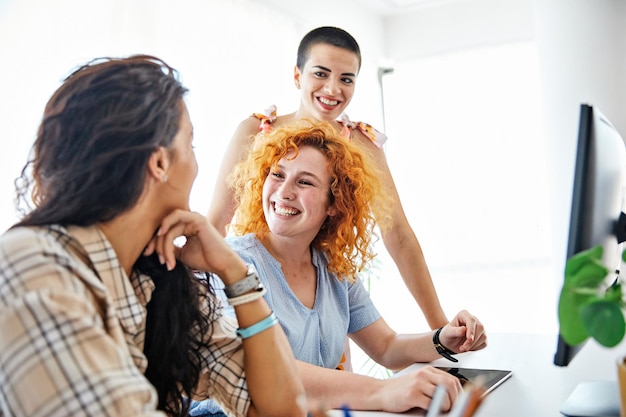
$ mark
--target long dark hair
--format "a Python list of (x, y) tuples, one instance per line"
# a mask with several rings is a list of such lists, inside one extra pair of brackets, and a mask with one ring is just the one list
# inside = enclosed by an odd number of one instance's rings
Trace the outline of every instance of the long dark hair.
[[(25, 217), (16, 225), (40, 226), (53, 224), (87, 226), (109, 221), (134, 206), (142, 193), (149, 156), (159, 147), (170, 148), (179, 127), (182, 100), (187, 90), (179, 81), (177, 71), (156, 57), (139, 55), (126, 58), (99, 58), (82, 66), (69, 75), (47, 103), (30, 158), (16, 182), (18, 208)], [(201, 362), (196, 353), (207, 335), (214, 312), (202, 294), (207, 294), (200, 287), (210, 290), (207, 280), (199, 279), (180, 262), (171, 273), (159, 263), (156, 256), (142, 257), (135, 263), (134, 271), (150, 275), (156, 287), (148, 306), (144, 352), (148, 360), (146, 375), (159, 393), (159, 408), (173, 415), (186, 415), (189, 407), (183, 397), (191, 397), (199, 379)]]
[(358, 66), (360, 71), (361, 63), (361, 55), (360, 48), (355, 38), (346, 31), (340, 28), (331, 26), (322, 26), (312, 30), (305, 35), (300, 42), (297, 53), (296, 67), (302, 69), (309, 57), (310, 51), (313, 46), (319, 44), (326, 44), (345, 49), (356, 54), (358, 58)]

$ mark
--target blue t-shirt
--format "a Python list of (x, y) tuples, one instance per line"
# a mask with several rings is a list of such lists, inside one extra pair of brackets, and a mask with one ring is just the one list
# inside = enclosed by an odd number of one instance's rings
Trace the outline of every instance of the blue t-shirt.
[(248, 234), (244, 236), (227, 236), (226, 241), (246, 263), (251, 263), (256, 267), (261, 281), (267, 289), (266, 300), (278, 318), (292, 348), (296, 359), (315, 365), (333, 369), (340, 363), (344, 347), (346, 335), (360, 330), (372, 324), (379, 319), (380, 315), (360, 279), (353, 283), (338, 279), (335, 275), (328, 272), (327, 259), (323, 253), (312, 250), (312, 261), (317, 270), (317, 288), (314, 305), (312, 309), (303, 305), (292, 291), (287, 283), (280, 264), (267, 250), (254, 234)]
[[(363, 329), (379, 319), (380, 315), (359, 278), (354, 284), (338, 279), (335, 275), (328, 272), (325, 254), (312, 250), (312, 261), (317, 270), (317, 290), (313, 309), (304, 306), (292, 291), (286, 281), (280, 264), (253, 234), (242, 236), (227, 236), (226, 241), (245, 262), (254, 265), (262, 282), (267, 289), (266, 300), (278, 318), (292, 348), (296, 359), (318, 366), (335, 369), (341, 360), (347, 334)], [(211, 400), (191, 401), (190, 416), (209, 415), (220, 410), (219, 406)], [(223, 299), (226, 313), (234, 316), (234, 308), (228, 305), (224, 291), (224, 283), (218, 279), (213, 279), (212, 284), (218, 296)]]

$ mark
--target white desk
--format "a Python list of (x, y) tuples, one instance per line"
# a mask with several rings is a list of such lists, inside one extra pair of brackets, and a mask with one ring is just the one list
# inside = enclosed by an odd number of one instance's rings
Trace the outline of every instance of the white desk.
[[(518, 334), (488, 334), (488, 347), (480, 351), (458, 355), (459, 362), (454, 366), (474, 368), (508, 369), (513, 371), (512, 376), (488, 395), (475, 415), (477, 417), (563, 417), (559, 408), (579, 382), (591, 380), (617, 380), (616, 360), (618, 356), (626, 354), (626, 341), (616, 348), (607, 349), (590, 340), (567, 367), (559, 367), (552, 364), (557, 342), (556, 335)], [(379, 417), (398, 415), (393, 413), (352, 411), (353, 417)], [(415, 410), (400, 415), (424, 416), (424, 410)], [(438, 359), (432, 365), (450, 366), (450, 362), (444, 359)], [(333, 417), (343, 417), (343, 411), (333, 409), (329, 414)], [(417, 364), (406, 369), (422, 366)]]

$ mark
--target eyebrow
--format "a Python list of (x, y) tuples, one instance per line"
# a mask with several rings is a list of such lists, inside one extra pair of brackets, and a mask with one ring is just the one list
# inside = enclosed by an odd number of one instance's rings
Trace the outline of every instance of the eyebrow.
[[(320, 65), (316, 65), (312, 67), (314, 68), (321, 69), (328, 72), (332, 72), (330, 69)], [(347, 76), (351, 76), (356, 77), (356, 74), (354, 73), (342, 73), (341, 75)]]
[[(318, 176), (313, 173), (306, 171), (297, 171), (297, 175), (300, 176), (305, 176), (310, 177), (316, 180), (321, 182), (321, 180)], [(277, 168), (281, 170), (285, 170), (285, 168), (282, 164), (278, 163)]]

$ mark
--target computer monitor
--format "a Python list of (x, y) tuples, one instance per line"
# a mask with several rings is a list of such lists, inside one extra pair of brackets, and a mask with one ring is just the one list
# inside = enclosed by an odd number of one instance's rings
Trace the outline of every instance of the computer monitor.
[[(622, 212), (626, 186), (626, 146), (620, 134), (598, 109), (586, 104), (581, 104), (577, 147), (566, 259), (581, 251), (600, 245), (604, 247), (603, 263), (608, 267), (619, 271), (621, 264), (621, 252), (624, 236)], [(566, 367), (585, 343), (575, 346), (567, 344), (559, 334), (553, 364)], [(576, 403), (576, 399), (571, 397), (565, 402), (568, 407)], [(615, 403), (619, 417), (619, 403), (616, 392)], [(570, 414), (573, 415), (594, 415), (588, 409), (585, 414)], [(598, 386), (599, 389), (605, 390), (606, 386)], [(573, 394), (582, 390), (576, 389)], [(587, 390), (591, 387), (585, 386)]]

